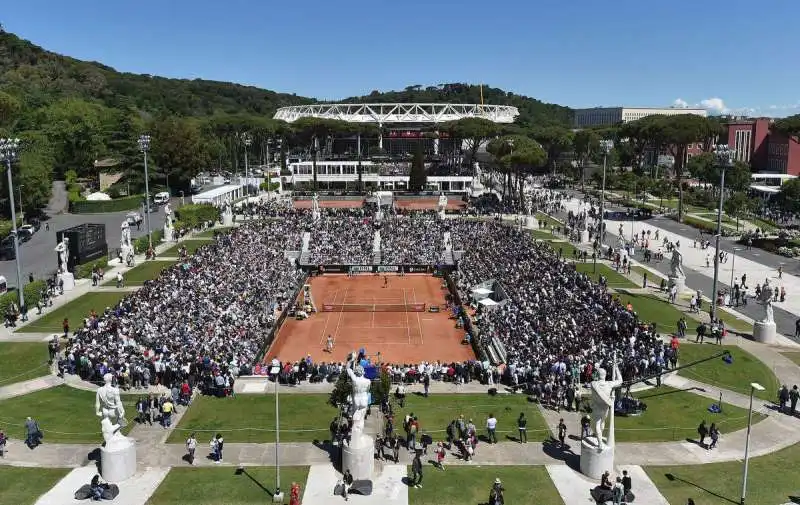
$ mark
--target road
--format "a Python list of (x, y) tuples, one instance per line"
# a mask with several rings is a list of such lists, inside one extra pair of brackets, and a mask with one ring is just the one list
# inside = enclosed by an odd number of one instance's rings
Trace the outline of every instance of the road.
[[(56, 271), (58, 263), (57, 254), (54, 250), (57, 244), (56, 237), (56, 232), (85, 223), (96, 223), (106, 225), (106, 240), (110, 251), (114, 251), (118, 248), (121, 235), (121, 225), (128, 211), (122, 212), (95, 214), (60, 214), (51, 216), (47, 221), (43, 221), (40, 230), (34, 234), (30, 241), (20, 245), (21, 271), (25, 283), (30, 272), (38, 279), (45, 278)], [(0, 261), (0, 275), (5, 276), (9, 286), (17, 286), (16, 268), (14, 260)], [(151, 213), (151, 227), (153, 231), (162, 228), (165, 218), (162, 207)], [(133, 239), (146, 235), (146, 225), (143, 221), (140, 231), (135, 226), (131, 228), (131, 235)], [(172, 199), (171, 206), (174, 211), (180, 204), (180, 197)], [(45, 223), (49, 224), (49, 231), (45, 231)]]

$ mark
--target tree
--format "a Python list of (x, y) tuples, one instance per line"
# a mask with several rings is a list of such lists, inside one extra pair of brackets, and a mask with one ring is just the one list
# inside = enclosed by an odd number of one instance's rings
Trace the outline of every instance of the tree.
[(528, 131), (530, 137), (538, 142), (545, 152), (547, 156), (547, 166), (550, 171), (555, 172), (556, 161), (562, 153), (569, 149), (572, 145), (572, 133), (564, 127), (558, 126), (550, 126), (546, 127), (536, 127)]
[(208, 157), (200, 135), (198, 124), (193, 119), (169, 117), (155, 122), (152, 129), (152, 158), (156, 165), (160, 167), (167, 187), (170, 187), (170, 179), (172, 179), (173, 187), (178, 187), (188, 191), (190, 186), (190, 180), (206, 166)]
[(15, 97), (9, 94), (0, 91), (0, 128), (6, 127), (10, 129), (13, 125), (14, 121), (18, 118), (22, 107), (20, 101)]
[(792, 137), (800, 137), (800, 114), (790, 116), (774, 121), (770, 127), (773, 132), (781, 133), (781, 134)]
[(795, 213), (800, 213), (800, 179), (792, 179), (783, 184), (778, 194), (776, 195), (778, 203), (784, 211)]
[(597, 132), (587, 129), (575, 132), (573, 144), (580, 168), (581, 180), (582, 188), (585, 182), (585, 165), (590, 158), (593, 152), (600, 152), (600, 143), (601, 137)]
[(316, 165), (319, 152), (319, 144), (321, 139), (325, 139), (330, 136), (353, 131), (353, 126), (343, 121), (309, 117), (299, 119), (292, 124), (292, 128), (295, 133), (295, 140), (300, 143), (305, 143), (310, 146), (312, 158), (312, 166), (313, 188), (316, 192), (318, 186)]
[(348, 374), (346, 372), (340, 374), (329, 396), (329, 405), (336, 407), (347, 403), (348, 396), (352, 395), (352, 383), (350, 382)]
[(387, 369), (385, 366), (381, 366), (378, 380), (372, 380), (370, 389), (372, 398), (371, 399), (373, 404), (381, 405), (385, 401), (389, 400), (391, 389), (391, 379)]
[(427, 173), (425, 167), (425, 162), (424, 155), (421, 144), (418, 144), (413, 156), (410, 169), (408, 187), (409, 191), (418, 192), (422, 191), (425, 189), (427, 181)]
[(739, 228), (739, 219), (747, 216), (752, 212), (755, 207), (755, 202), (744, 193), (742, 192), (734, 192), (725, 199), (724, 204), (724, 212), (728, 215), (736, 218), (737, 231)]
[(480, 118), (465, 118), (459, 120), (443, 123), (438, 130), (449, 132), (455, 138), (463, 140), (467, 154), (467, 160), (468, 166), (472, 166), (475, 160), (480, 145), (499, 134), (500, 128), (498, 124), (486, 119)]
[(492, 155), (495, 161), (495, 166), (502, 172), (504, 181), (502, 194), (504, 201), (508, 194), (513, 202), (514, 198), (514, 181), (511, 176), (516, 176), (516, 182), (519, 189), (519, 198), (521, 203), (523, 199), (524, 181), (524, 174), (532, 169), (546, 164), (547, 156), (541, 145), (529, 137), (522, 135), (509, 135), (494, 139), (487, 144), (487, 152)]
[(102, 135), (103, 131), (104, 116), (108, 114), (108, 110), (99, 105), (76, 99), (65, 99), (55, 103), (41, 112), (39, 121), (54, 148), (55, 168), (56, 172), (61, 175), (69, 169), (75, 169), (81, 176), (94, 175), (94, 163), (105, 151)]

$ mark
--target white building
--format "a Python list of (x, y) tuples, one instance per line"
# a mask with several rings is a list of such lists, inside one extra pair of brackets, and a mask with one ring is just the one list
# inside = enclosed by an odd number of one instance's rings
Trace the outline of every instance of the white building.
[(575, 109), (573, 123), (576, 128), (582, 128), (596, 126), (609, 126), (621, 123), (635, 121), (651, 115), (671, 115), (692, 114), (706, 117), (708, 112), (704, 109), (688, 108), (655, 108), (633, 107), (596, 107), (598, 108)]

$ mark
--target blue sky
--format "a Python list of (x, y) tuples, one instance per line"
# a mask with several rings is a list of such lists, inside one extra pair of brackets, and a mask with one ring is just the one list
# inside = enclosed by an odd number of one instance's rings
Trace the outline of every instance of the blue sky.
[(800, 65), (796, 65), (800, 3), (796, 0), (769, 0), (763, 4), (750, 0), (616, 0), (608, 3), (597, 0), (482, 1), (468, 0), (408, 0), (278, 1), (140, 0), (136, 2), (73, 0), (27, 0), (5, 3), (0, 19), (5, 28), (46, 48), (76, 58), (99, 61), (123, 71), (235, 82), (325, 99), (333, 99), (416, 84), (431, 85), (447, 82), (483, 83), (547, 101), (575, 107), (610, 105), (663, 106), (674, 104), (703, 105), (718, 112), (737, 112), (781, 116), (800, 112)]

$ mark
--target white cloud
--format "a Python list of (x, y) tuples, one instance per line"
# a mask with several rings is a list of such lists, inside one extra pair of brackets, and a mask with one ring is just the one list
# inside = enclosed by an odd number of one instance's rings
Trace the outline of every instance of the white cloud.
[(689, 105), (686, 101), (681, 98), (676, 98), (673, 103), (673, 107), (678, 108), (687, 108), (690, 106)]
[(717, 97), (705, 99), (700, 101), (700, 107), (707, 109), (710, 112), (718, 114), (725, 114), (731, 112), (726, 106), (723, 99)]
[(796, 114), (800, 114), (800, 100), (794, 103), (788, 104), (774, 104), (765, 106), (753, 107), (729, 107), (722, 98), (716, 97), (711, 97), (692, 104), (682, 98), (678, 98), (673, 101), (672, 107), (679, 108), (689, 108), (689, 107), (706, 109), (710, 115), (731, 115), (757, 117), (783, 117)]

